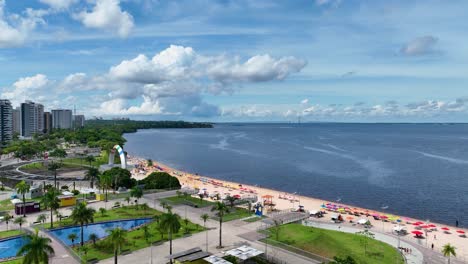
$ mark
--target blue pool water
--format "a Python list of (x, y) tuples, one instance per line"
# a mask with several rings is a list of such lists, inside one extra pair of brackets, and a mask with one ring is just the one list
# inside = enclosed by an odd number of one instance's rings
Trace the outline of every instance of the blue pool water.
[[(133, 220), (127, 220), (110, 222), (102, 223), (91, 224), (84, 227), (84, 242), (89, 241), (89, 235), (93, 233), (97, 235), (98, 238), (102, 238), (108, 236), (107, 230), (111, 230), (119, 227), (125, 230), (128, 230), (136, 227), (142, 225), (151, 221), (151, 219), (135, 219)], [(76, 244), (81, 242), (80, 233), (80, 226), (77, 227), (70, 227), (52, 230), (50, 232), (67, 245), (71, 245), (72, 243), (68, 238), (68, 234), (75, 233), (78, 238), (73, 242)]]
[(9, 240), (0, 241), (0, 259), (15, 257), (18, 251), (26, 241), (27, 239), (23, 237), (16, 237), (18, 238), (7, 239)]

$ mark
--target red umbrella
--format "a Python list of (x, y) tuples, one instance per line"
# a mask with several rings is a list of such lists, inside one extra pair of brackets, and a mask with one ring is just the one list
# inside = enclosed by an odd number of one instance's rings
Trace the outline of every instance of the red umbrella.
[(388, 217), (384, 215), (381, 215), (380, 218), (385, 219), (389, 218)]
[(450, 229), (446, 227), (442, 227), (444, 228), (440, 228), (445, 231), (449, 231)]
[(465, 234), (465, 231), (461, 230), (457, 230), (456, 232), (461, 234)]
[(418, 226), (422, 224), (420, 222), (416, 222), (412, 224), (415, 226)]
[(425, 229), (431, 227), (427, 225), (423, 225), (421, 226), (420, 227)]
[(426, 225), (431, 228), (435, 228), (437, 226), (433, 224), (428, 224), (430, 225)]
[(413, 234), (417, 235), (421, 235), (424, 233), (420, 231), (415, 230), (417, 231), (412, 231)]

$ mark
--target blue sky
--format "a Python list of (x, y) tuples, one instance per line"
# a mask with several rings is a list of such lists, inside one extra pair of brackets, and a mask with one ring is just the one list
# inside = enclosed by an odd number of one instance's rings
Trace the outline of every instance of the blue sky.
[(47, 109), (77, 107), (78, 111), (89, 116), (127, 116), (140, 119), (178, 119), (216, 121), (295, 121), (299, 116), (306, 121), (397, 122), (466, 122), (468, 115), (468, 30), (466, 26), (468, 1), (379, 1), (328, 0), (264, 1), (249, 0), (229, 1), (190, 0), (184, 1), (136, 0), (0, 0), (0, 75), (0, 97), (12, 100), (14, 104), (30, 99), (44, 104)]

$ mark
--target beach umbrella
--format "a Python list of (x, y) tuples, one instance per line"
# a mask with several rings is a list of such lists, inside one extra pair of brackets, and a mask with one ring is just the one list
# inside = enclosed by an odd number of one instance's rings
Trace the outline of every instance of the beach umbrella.
[(414, 225), (420, 225), (425, 223), (419, 221), (414, 223), (412, 224)]
[(447, 231), (451, 230), (450, 229), (446, 227), (442, 227), (444, 228), (441, 228), (441, 230)]
[(346, 219), (351, 220), (355, 218), (351, 216), (347, 216)]
[(420, 225), (421, 228), (426, 229), (430, 227), (427, 225)]
[(381, 215), (380, 218), (383, 219), (388, 219), (388, 216), (384, 215)]
[(433, 224), (428, 224), (430, 225), (426, 225), (431, 228), (435, 228), (437, 226)]
[(415, 230), (417, 231), (415, 231), (410, 232), (416, 235), (419, 236), (423, 234), (423, 232), (419, 231)]
[(461, 230), (457, 230), (456, 232), (461, 234), (465, 234), (465, 231)]

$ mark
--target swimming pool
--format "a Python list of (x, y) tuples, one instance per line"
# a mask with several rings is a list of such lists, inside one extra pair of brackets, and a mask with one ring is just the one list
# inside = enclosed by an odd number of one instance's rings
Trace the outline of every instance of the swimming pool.
[(15, 257), (18, 251), (27, 240), (25, 237), (15, 237), (17, 238), (13, 238), (0, 241), (0, 259)]
[[(108, 236), (107, 230), (111, 230), (119, 227), (125, 230), (128, 230), (137, 227), (146, 223), (151, 222), (150, 218), (145, 219), (141, 219), (123, 220), (109, 222), (90, 224), (84, 227), (84, 242), (89, 241), (89, 235), (93, 233), (96, 234), (99, 239)], [(81, 239), (80, 234), (80, 226), (75, 226), (73, 227), (68, 227), (56, 229), (48, 231), (67, 245), (71, 245), (72, 243), (68, 238), (69, 234), (73, 233), (76, 234), (77, 238), (74, 242), (75, 244), (80, 243)]]

